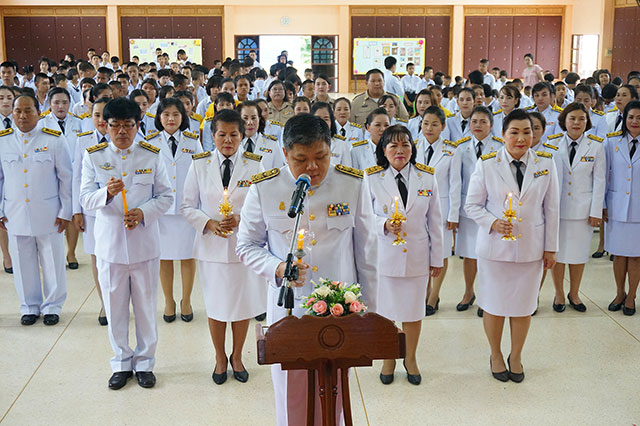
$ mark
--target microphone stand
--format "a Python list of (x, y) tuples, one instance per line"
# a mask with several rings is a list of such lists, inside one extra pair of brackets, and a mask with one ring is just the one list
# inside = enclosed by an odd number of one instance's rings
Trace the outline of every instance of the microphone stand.
[(300, 220), (303, 210), (303, 204), (301, 203), (300, 208), (297, 213), (293, 233), (291, 237), (290, 249), (286, 259), (286, 265), (282, 284), (277, 303), (278, 306), (283, 306), (284, 301), (284, 307), (287, 311), (287, 316), (291, 316), (294, 305), (294, 291), (290, 284), (298, 279), (298, 267), (294, 263), (294, 256), (301, 260), (304, 255), (304, 252), (301, 253), (297, 250), (295, 250)]

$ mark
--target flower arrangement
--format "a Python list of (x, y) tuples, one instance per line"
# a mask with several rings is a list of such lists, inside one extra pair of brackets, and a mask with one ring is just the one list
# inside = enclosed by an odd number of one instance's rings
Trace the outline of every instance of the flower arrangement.
[(360, 299), (362, 295), (359, 284), (350, 284), (339, 281), (332, 281), (321, 277), (319, 285), (311, 281), (314, 286), (314, 290), (303, 302), (302, 307), (307, 310), (307, 314), (315, 316), (327, 316), (332, 315), (338, 317), (347, 315), (353, 313), (361, 313), (365, 312), (367, 308)]

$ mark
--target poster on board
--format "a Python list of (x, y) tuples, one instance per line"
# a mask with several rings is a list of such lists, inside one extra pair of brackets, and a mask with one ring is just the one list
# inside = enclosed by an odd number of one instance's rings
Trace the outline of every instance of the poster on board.
[(373, 68), (384, 70), (384, 59), (388, 56), (393, 56), (398, 60), (396, 74), (405, 74), (406, 63), (413, 63), (418, 71), (423, 69), (425, 65), (425, 38), (353, 38), (353, 71), (354, 75), (364, 75), (369, 70)]
[(138, 56), (141, 62), (155, 62), (157, 58), (155, 52), (156, 48), (161, 48), (163, 52), (168, 54), (171, 62), (177, 61), (177, 51), (181, 49), (185, 50), (189, 62), (202, 64), (202, 39), (129, 39), (129, 46), (130, 58), (134, 56)]

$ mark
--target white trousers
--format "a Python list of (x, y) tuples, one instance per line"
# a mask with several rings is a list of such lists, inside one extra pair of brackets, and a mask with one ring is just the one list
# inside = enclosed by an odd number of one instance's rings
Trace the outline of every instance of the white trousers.
[(14, 282), (21, 304), (20, 310), (22, 315), (31, 314), (35, 315), (46, 314), (60, 314), (67, 295), (66, 286), (66, 272), (64, 236), (56, 232), (38, 236), (24, 236), (8, 234), (10, 254), (12, 259), (14, 274)]
[[(157, 298), (159, 274), (159, 258), (132, 264), (118, 264), (105, 261), (98, 257), (97, 262), (98, 275), (108, 323), (108, 333), (114, 356), (111, 360), (111, 367), (113, 372), (124, 371), (152, 371), (155, 364), (155, 353), (158, 339), (156, 318)], [(129, 336), (130, 302), (133, 306), (137, 345), (134, 351), (129, 345)]]

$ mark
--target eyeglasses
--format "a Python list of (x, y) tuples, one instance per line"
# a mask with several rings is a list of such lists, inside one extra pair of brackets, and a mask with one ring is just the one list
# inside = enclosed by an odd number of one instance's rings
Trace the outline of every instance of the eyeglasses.
[(136, 123), (127, 122), (122, 124), (108, 123), (109, 128), (113, 129), (122, 130), (120, 129), (130, 130), (136, 127)]

